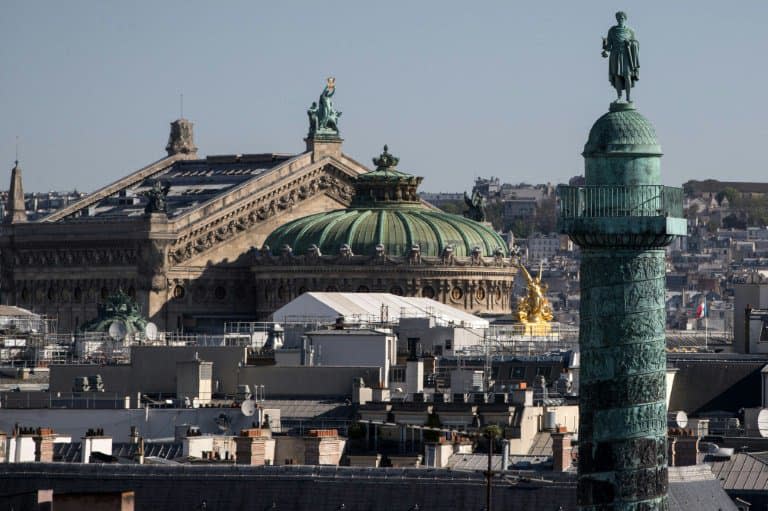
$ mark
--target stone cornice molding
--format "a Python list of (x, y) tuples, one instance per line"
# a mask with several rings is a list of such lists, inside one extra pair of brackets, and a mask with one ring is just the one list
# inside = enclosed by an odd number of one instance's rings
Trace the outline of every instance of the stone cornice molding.
[(329, 256), (310, 253), (299, 255), (285, 253), (277, 256), (256, 252), (253, 259), (253, 271), (261, 271), (262, 267), (271, 270), (279, 268), (283, 271), (323, 271), (327, 269), (335, 271), (355, 271), (359, 268), (363, 271), (372, 271), (396, 268), (400, 271), (406, 271), (410, 269), (424, 271), (432, 269), (441, 270), (455, 270), (464, 273), (473, 269), (486, 270), (503, 269), (505, 274), (513, 275), (518, 272), (513, 258), (505, 257), (454, 257), (450, 258), (422, 256), (416, 262), (411, 256), (399, 256), (379, 255), (367, 256), (363, 255), (347, 256), (342, 254)]

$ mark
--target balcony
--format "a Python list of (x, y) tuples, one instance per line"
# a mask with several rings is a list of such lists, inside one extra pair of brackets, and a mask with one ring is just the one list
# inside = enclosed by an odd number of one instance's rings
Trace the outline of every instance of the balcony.
[(658, 185), (614, 185), (610, 186), (559, 186), (557, 192), (559, 200), (558, 227), (561, 233), (569, 234), (575, 243), (583, 247), (634, 247), (656, 248), (668, 245), (675, 235), (687, 235), (687, 226), (682, 212), (683, 189)]
[(558, 197), (560, 201), (559, 215), (561, 219), (589, 218), (640, 217), (683, 217), (682, 205), (683, 199), (683, 189), (658, 185), (629, 185), (627, 186), (586, 186), (582, 187), (564, 186), (558, 186)]

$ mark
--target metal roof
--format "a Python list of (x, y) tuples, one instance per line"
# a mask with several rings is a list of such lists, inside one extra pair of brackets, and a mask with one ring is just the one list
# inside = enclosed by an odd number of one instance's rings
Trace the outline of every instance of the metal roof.
[(768, 490), (768, 452), (760, 453), (736, 453), (730, 459), (723, 461), (706, 461), (711, 465), (711, 469), (716, 478), (720, 480), (722, 487), (726, 490)]
[(431, 317), (436, 319), (438, 323), (482, 329), (490, 326), (488, 321), (428, 298), (399, 296), (387, 293), (310, 292), (306, 292), (273, 313), (273, 319), (277, 322), (308, 320), (334, 322), (340, 315), (349, 321), (388, 322), (397, 322), (400, 318), (415, 317)]
[(205, 159), (176, 161), (162, 171), (123, 189), (89, 206), (87, 215), (65, 217), (64, 222), (79, 222), (91, 219), (112, 219), (141, 217), (147, 204), (147, 198), (142, 195), (151, 189), (156, 179), (169, 187), (167, 198), (167, 214), (171, 219), (193, 210), (212, 199), (226, 193), (252, 179), (261, 176), (290, 159), (292, 155), (270, 154), (210, 156)]

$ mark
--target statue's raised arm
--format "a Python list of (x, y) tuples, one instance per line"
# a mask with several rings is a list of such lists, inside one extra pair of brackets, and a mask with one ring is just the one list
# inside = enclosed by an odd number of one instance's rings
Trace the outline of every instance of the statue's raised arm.
[(603, 38), (602, 49), (602, 57), (609, 57), (609, 81), (616, 91), (618, 101), (622, 99), (622, 93), (626, 91), (626, 101), (631, 103), (631, 89), (639, 79), (639, 44), (632, 29), (626, 26), (627, 15), (621, 11), (616, 13), (617, 24), (609, 29), (607, 37)]

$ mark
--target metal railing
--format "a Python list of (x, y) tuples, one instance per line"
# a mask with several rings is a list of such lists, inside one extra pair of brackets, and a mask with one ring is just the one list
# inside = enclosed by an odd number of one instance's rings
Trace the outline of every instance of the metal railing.
[(658, 185), (594, 186), (575, 187), (560, 185), (557, 191), (559, 202), (559, 218), (564, 219), (614, 217), (683, 217), (683, 189)]

